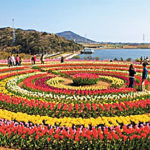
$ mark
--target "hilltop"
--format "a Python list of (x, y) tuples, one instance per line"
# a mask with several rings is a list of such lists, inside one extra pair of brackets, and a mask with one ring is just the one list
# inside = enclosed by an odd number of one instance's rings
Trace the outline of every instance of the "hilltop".
[(44, 52), (45, 53), (62, 52), (73, 51), (82, 49), (82, 45), (78, 44), (73, 41), (66, 40), (66, 39), (55, 34), (48, 33), (46, 32), (39, 32), (35, 30), (31, 30), (15, 29), (16, 36), (15, 43), (13, 43), (13, 29), (9, 27), (5, 28), (0, 28), (0, 52), (4, 52), (11, 53), (9, 52), (21, 53), (32, 54), (36, 54)]
[(88, 44), (93, 43), (98, 43), (94, 41), (81, 36), (71, 31), (63, 31), (65, 32), (55, 33), (58, 35), (67, 39), (67, 40), (71, 40), (76, 42), (77, 43), (90, 43)]

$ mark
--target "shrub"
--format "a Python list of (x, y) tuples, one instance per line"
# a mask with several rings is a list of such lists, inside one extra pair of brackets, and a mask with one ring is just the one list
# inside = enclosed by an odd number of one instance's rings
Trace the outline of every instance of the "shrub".
[(135, 59), (136, 62), (140, 62), (140, 59), (138, 58)]
[(88, 60), (92, 60), (93, 58), (90, 56), (87, 57)]
[(72, 58), (74, 59), (80, 59), (80, 56), (77, 55)]
[(131, 61), (131, 58), (127, 58), (126, 61)]
[(124, 60), (121, 56), (120, 61), (124, 61)]
[(95, 60), (99, 60), (100, 58), (99, 57), (95, 57)]
[(87, 57), (85, 55), (83, 59), (86, 60), (87, 60)]
[(92, 85), (97, 83), (99, 79), (99, 75), (88, 73), (78, 73), (80, 74), (76, 74), (72, 76), (73, 78), (73, 84), (77, 86), (88, 85)]
[(49, 33), (43, 32), (42, 35), (47, 35)]
[(118, 61), (118, 59), (116, 58), (114, 58), (114, 61)]

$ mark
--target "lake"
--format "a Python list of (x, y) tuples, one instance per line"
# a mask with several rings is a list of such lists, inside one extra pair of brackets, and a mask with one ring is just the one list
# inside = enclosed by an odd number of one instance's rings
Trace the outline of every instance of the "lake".
[(84, 59), (86, 57), (90, 57), (94, 58), (95, 57), (99, 57), (101, 61), (102, 60), (107, 60), (105, 59), (114, 60), (112, 59), (117, 58), (119, 61), (121, 57), (125, 60), (128, 58), (132, 58), (130, 59), (135, 60), (136, 58), (140, 58), (142, 56), (143, 58), (148, 56), (149, 59), (150, 57), (150, 49), (96, 49), (93, 54), (81, 54), (79, 55), (81, 59)]

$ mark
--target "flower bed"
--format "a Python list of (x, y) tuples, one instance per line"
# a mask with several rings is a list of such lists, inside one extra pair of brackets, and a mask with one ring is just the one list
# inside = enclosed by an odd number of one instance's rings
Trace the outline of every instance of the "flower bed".
[[(56, 64), (35, 66), (43, 71), (47, 71), (51, 73), (37, 71), (36, 69), (20, 71), (14, 69), (14, 72), (7, 72), (7, 69), (0, 72), (6, 72), (0, 74), (0, 146), (15, 148), (32, 150), (33, 149), (149, 149), (150, 131), (150, 91), (142, 92), (136, 91), (136, 88), (128, 88), (128, 73), (127, 71), (130, 64), (121, 64), (96, 61), (78, 63), (74, 61), (72, 63), (68, 62), (63, 64)], [(88, 75), (93, 79), (94, 77), (98, 78), (102, 81), (110, 84), (109, 87), (98, 86), (98, 84), (81, 86), (75, 86), (71, 84), (67, 85), (63, 80), (71, 80), (72, 76), (76, 77), (76, 74), (81, 75), (82, 79)], [(141, 82), (141, 73), (142, 67), (138, 65), (134, 65), (137, 69), (137, 73), (135, 77), (135, 87), (140, 86)], [(146, 80), (146, 85), (149, 85), (149, 80)]]
[[(24, 97), (31, 98), (36, 98), (36, 99), (40, 97), (41, 98), (43, 97), (45, 101), (47, 97), (49, 102), (50, 99), (48, 98), (52, 98), (52, 101), (56, 100), (59, 101), (69, 102), (78, 101), (91, 101), (95, 102), (100, 100), (109, 101), (111, 102), (115, 100), (116, 101), (120, 99), (122, 99), (126, 97), (130, 98), (134, 98), (138, 96), (142, 96), (150, 94), (146, 92), (136, 93), (138, 92), (134, 93), (132, 92), (136, 90), (134, 89), (129, 88), (127, 89), (129, 90), (125, 92), (126, 89), (121, 89), (118, 91), (119, 90), (104, 91), (104, 89), (101, 93), (105, 94), (105, 95), (98, 96), (92, 95), (84, 96), (80, 95), (82, 96), (76, 95), (78, 96), (72, 95), (74, 96), (68, 96), (63, 94), (59, 95), (48, 94), (40, 92), (33, 92), (25, 90), (17, 86), (17, 77), (14, 81), (12, 85), (7, 87), (7, 90), (5, 87), (7, 86), (5, 85), (9, 80), (7, 79), (3, 80), (0, 82), (1, 88), (4, 94), (15, 95), (15, 94), (19, 96), (25, 95), (24, 96)], [(106, 91), (108, 93), (110, 93), (111, 92), (116, 94), (108, 94), (106, 95)], [(26, 75), (22, 77), (25, 78), (29, 75), (26, 76)]]
[(14, 67), (12, 68), (8, 68), (0, 69), (0, 73), (5, 72), (9, 72), (14, 71), (27, 69), (29, 67)]
[(41, 116), (46, 115), (56, 117), (81, 117), (85, 118), (92, 117), (97, 118), (99, 115), (104, 116), (111, 116), (120, 115), (124, 116), (129, 115), (135, 114), (134, 115), (138, 114), (142, 114), (144, 112), (149, 112), (150, 104), (150, 99), (134, 101), (125, 101), (117, 103), (113, 103), (109, 104), (105, 103), (106, 104), (98, 103), (89, 103), (85, 102), (80, 104), (81, 103), (70, 103), (70, 104), (59, 102), (61, 103), (56, 103), (45, 102), (37, 100), (29, 100), (17, 97), (4, 95), (5, 94), (0, 93), (0, 100), (1, 108), (7, 108), (7, 110), (13, 111), (17, 110), (18, 112), (21, 111), (28, 114), (41, 115)]
[[(82, 127), (73, 129), (69, 127), (67, 129), (63, 128), (51, 128), (39, 126), (39, 127), (35, 126), (31, 126), (33, 125), (29, 123), (24, 124), (22, 123), (11, 122), (2, 120), (0, 122), (0, 132), (1, 136), (0, 137), (1, 141), (0, 145), (6, 145), (6, 144), (11, 147), (12, 146), (23, 149), (25, 148), (32, 149), (45, 149), (43, 148), (52, 149), (86, 149), (84, 148), (91, 149), (114, 149), (112, 148), (121, 149), (129, 149), (127, 148), (131, 147), (134, 149), (143, 149), (148, 148), (149, 140), (149, 133), (150, 131), (149, 124), (143, 124), (134, 126), (123, 126), (122, 129), (120, 127), (110, 128), (112, 129), (104, 128), (98, 128), (92, 127), (92, 129)], [(16, 139), (17, 137), (17, 141), (15, 144), (12, 139)]]
[(78, 86), (87, 85), (91, 85), (96, 84), (99, 80), (99, 76), (95, 74), (83, 73), (79, 73), (81, 74), (76, 74), (72, 76), (73, 84), (74, 85)]
[[(103, 95), (107, 93), (108, 94), (126, 93), (131, 92), (136, 90), (134, 89), (128, 88), (116, 89), (100, 90), (102, 89), (98, 90), (100, 89), (92, 90), (74, 90), (64, 89), (52, 87), (50, 87), (46, 84), (44, 84), (45, 81), (50, 78), (49, 76), (44, 78), (43, 78), (40, 80), (36, 82), (35, 83), (35, 84), (31, 82), (28, 81), (32, 80), (31, 81), (35, 78), (31, 79), (33, 78), (28, 78), (25, 80), (24, 81), (24, 86), (28, 87), (27, 88), (26, 90), (22, 89), (21, 88), (17, 86), (17, 78), (13, 79), (8, 82), (7, 87), (10, 91), (14, 91), (14, 92), (27, 94), (28, 93), (32, 94), (32, 92), (35, 97), (35, 95), (39, 95), (38, 93), (41, 91), (49, 92), (51, 93), (72, 95), (76, 94), (79, 95)], [(24, 78), (25, 78), (29, 75), (25, 76), (24, 76), (19, 79)], [(31, 91), (31, 87), (33, 92), (29, 91), (30, 89)]]

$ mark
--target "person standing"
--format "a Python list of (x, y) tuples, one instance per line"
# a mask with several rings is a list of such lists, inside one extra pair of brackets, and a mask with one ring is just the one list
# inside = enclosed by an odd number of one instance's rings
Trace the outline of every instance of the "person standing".
[(42, 54), (40, 58), (41, 62), (41, 64), (44, 64), (44, 55)]
[(143, 59), (141, 55), (140, 60), (140, 64), (142, 64)]
[(134, 76), (136, 73), (135, 69), (134, 68), (132, 63), (129, 67), (129, 87), (133, 88), (134, 80)]
[(32, 66), (34, 63), (34, 55), (33, 57), (32, 55), (31, 60)]
[(19, 66), (21, 66), (22, 60), (22, 58), (20, 56)]
[(17, 54), (16, 59), (16, 66), (19, 66), (20, 62), (20, 58)]
[(61, 63), (65, 62), (64, 61), (64, 57), (62, 55), (61, 57)]
[(34, 55), (33, 58), (33, 64), (35, 64), (36, 60), (36, 55)]
[(11, 62), (11, 65), (14, 66), (16, 62), (15, 58), (12, 54), (10, 58)]
[(12, 66), (11, 65), (11, 60), (9, 55), (7, 60), (8, 64), (8, 67)]
[(148, 74), (147, 68), (146, 67), (146, 63), (143, 63), (143, 68), (142, 77), (141, 90), (144, 91), (145, 91), (145, 79), (147, 78)]

